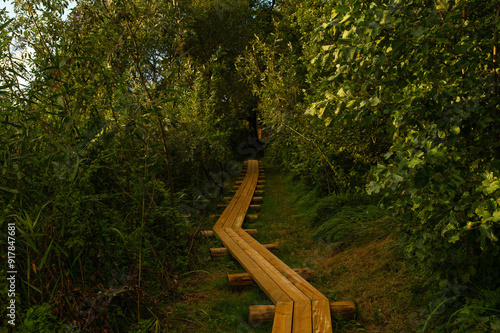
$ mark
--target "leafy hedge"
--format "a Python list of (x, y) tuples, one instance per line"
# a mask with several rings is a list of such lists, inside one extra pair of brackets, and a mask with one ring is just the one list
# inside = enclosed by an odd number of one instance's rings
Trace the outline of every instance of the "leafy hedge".
[(241, 63), (260, 100), (260, 111), (268, 126), (276, 130), (276, 157), (297, 176), (326, 191), (341, 193), (366, 190), (368, 194), (381, 193), (384, 197), (383, 204), (391, 206), (399, 215), (402, 229), (406, 235), (406, 253), (429, 275), (441, 280), (442, 284), (457, 279), (463, 283), (473, 282), (495, 289), (500, 282), (498, 237), (500, 230), (500, 139), (498, 128), (500, 116), (497, 60), (500, 1), (425, 1), (402, 0), (338, 3), (310, 0), (299, 3), (282, 2), (275, 23), (275, 34), (264, 40), (257, 40)]

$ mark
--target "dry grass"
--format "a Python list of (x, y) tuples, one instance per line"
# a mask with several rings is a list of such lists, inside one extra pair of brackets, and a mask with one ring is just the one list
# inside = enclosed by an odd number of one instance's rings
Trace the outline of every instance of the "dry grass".
[(331, 293), (340, 299), (352, 299), (359, 305), (361, 317), (357, 320), (365, 327), (368, 332), (408, 332), (413, 330), (412, 324), (408, 318), (417, 310), (412, 302), (413, 296), (409, 286), (414, 284), (416, 278), (407, 269), (404, 262), (395, 257), (392, 249), (395, 242), (392, 236), (363, 246), (350, 249), (326, 258), (319, 263), (320, 270), (323, 274), (322, 281), (325, 286), (332, 286)]

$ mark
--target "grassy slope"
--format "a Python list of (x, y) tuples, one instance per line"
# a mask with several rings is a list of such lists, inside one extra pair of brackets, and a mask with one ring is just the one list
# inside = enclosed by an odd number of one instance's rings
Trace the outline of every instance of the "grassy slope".
[[(416, 320), (418, 313), (413, 289), (421, 282), (407, 270), (402, 260), (398, 260), (394, 250), (395, 238), (385, 232), (378, 232), (377, 228), (383, 228), (386, 221), (382, 218), (370, 224), (371, 232), (378, 237), (369, 238), (369, 234), (354, 246), (339, 245), (314, 241), (314, 230), (301, 210), (302, 205), (291, 198), (301, 193), (293, 193), (284, 176), (277, 168), (266, 166), (266, 188), (259, 220), (251, 223), (246, 223), (246, 227), (257, 228), (259, 232), (258, 239), (261, 243), (277, 242), (281, 245), (277, 255), (292, 268), (308, 267), (314, 270), (312, 284), (332, 300), (353, 300), (359, 305), (360, 315), (356, 322), (347, 323), (338, 321), (334, 324), (339, 332), (367, 331), (372, 332), (411, 332)], [(205, 271), (192, 273), (180, 279), (179, 290), (181, 296), (165, 309), (170, 332), (271, 332), (271, 324), (264, 324), (252, 328), (247, 324), (248, 306), (258, 304), (270, 304), (269, 300), (256, 286), (242, 291), (229, 291), (226, 279), (226, 273), (244, 272), (237, 262), (230, 258), (218, 261), (205, 260)], [(221, 246), (217, 240), (201, 240), (199, 244), (201, 254), (208, 256), (208, 248)], [(214, 223), (206, 221), (207, 229)]]

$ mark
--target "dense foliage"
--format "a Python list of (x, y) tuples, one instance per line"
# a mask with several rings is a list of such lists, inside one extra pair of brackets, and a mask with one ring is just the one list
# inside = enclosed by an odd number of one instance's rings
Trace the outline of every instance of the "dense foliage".
[[(63, 15), (70, 1), (16, 0), (16, 18), (8, 19), (5, 11), (0, 11), (0, 222), (4, 233), (10, 220), (17, 223), (18, 286), (20, 320), (28, 332), (33, 327), (52, 332), (60, 328), (89, 330), (130, 328), (140, 330), (162, 315), (158, 300), (174, 295), (178, 275), (198, 267), (193, 241), (197, 228), (195, 219), (185, 220), (182, 215), (196, 213), (221, 190), (227, 161), (235, 154), (244, 154), (247, 135), (257, 129), (257, 112), (274, 139), (266, 153), (322, 197), (314, 206), (316, 235), (323, 241), (340, 242), (353, 231), (353, 221), (362, 219), (368, 226), (387, 222), (388, 233), (398, 224), (403, 251), (421, 274), (431, 277), (442, 290), (453, 290), (451, 297), (463, 306), (449, 317), (449, 326), (460, 331), (476, 324), (493, 331), (500, 326), (494, 310), (500, 303), (500, 257), (498, 243), (500, 228), (500, 159), (498, 53), (500, 1), (471, 0), (305, 1), (198, 0), (158, 1), (78, 1), (67, 18)], [(216, 184), (215, 191), (197, 188), (206, 180)], [(356, 231), (361, 240), (369, 238), (370, 228)]]
[[(276, 130), (274, 156), (294, 174), (326, 192), (373, 194), (380, 205), (391, 206), (401, 220), (401, 229), (406, 237), (403, 243), (406, 253), (426, 275), (435, 277), (443, 288), (452, 282), (494, 290), (500, 286), (498, 237), (500, 230), (500, 139), (498, 129), (500, 118), (497, 56), (500, 1), (415, 1), (411, 0), (330, 2), (318, 0), (296, 2), (282, 1), (276, 14), (275, 33), (267, 38), (256, 40), (240, 63), (260, 100), (259, 109), (267, 125)], [(486, 318), (485, 327), (491, 328)]]
[[(18, 303), (18, 322), (29, 332), (31, 327), (52, 332), (63, 326), (78, 327), (84, 331), (129, 328), (145, 319), (161, 317), (160, 301), (175, 292), (176, 276), (198, 266), (193, 243), (197, 219), (185, 219), (177, 207), (192, 206), (201, 197), (192, 195), (192, 189), (211, 179), (211, 173), (218, 172), (233, 155), (242, 139), (249, 135), (249, 120), (254, 119), (252, 91), (241, 84), (234, 66), (235, 60), (263, 24), (256, 23), (267, 6), (247, 1), (220, 2), (216, 1), (79, 1), (66, 19), (63, 14), (69, 4), (67, 0), (51, 1), (15, 1), (17, 16), (11, 21), (3, 10), (0, 37), (0, 118), (0, 217), (3, 233), (11, 220), (17, 223)], [(218, 182), (213, 193), (217, 196), (223, 184)], [(7, 270), (4, 264), (1, 269), (4, 278)], [(2, 298), (6, 296), (6, 288), (2, 288)], [(7, 319), (2, 308), (2, 321)]]

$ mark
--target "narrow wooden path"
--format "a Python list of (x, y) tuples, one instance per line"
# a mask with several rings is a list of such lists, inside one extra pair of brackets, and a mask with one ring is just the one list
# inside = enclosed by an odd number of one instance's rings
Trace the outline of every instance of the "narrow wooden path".
[(275, 305), (273, 328), (272, 333), (307, 332), (327, 333), (332, 332), (332, 327), (329, 300), (311, 285), (295, 271), (285, 264), (265, 247), (241, 228), (250, 205), (253, 199), (257, 185), (265, 182), (262, 168), (256, 160), (245, 161), (246, 169), (243, 179), (235, 194), (219, 218), (213, 229), (226, 248), (231, 254), (245, 269)]

